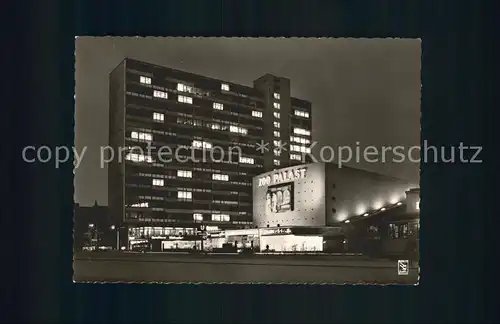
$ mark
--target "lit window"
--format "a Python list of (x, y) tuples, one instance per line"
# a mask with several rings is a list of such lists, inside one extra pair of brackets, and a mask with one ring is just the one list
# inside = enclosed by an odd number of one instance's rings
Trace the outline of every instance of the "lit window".
[(309, 114), (308, 112), (299, 110), (295, 110), (294, 113), (295, 115), (300, 117), (309, 118)]
[(280, 128), (280, 122), (276, 122), (276, 121), (273, 123), (275, 128)]
[(157, 90), (154, 90), (153, 92), (153, 96), (159, 98), (167, 99), (168, 98), (168, 94), (165, 92)]
[(275, 137), (280, 137), (280, 132), (278, 131), (273, 131), (274, 138)]
[(280, 99), (280, 94), (275, 92), (274, 94), (274, 98), (276, 99)]
[(150, 77), (140, 76), (140, 83), (145, 84), (151, 84), (151, 79)]
[(275, 156), (280, 156), (281, 155), (281, 151), (278, 147), (278, 149), (274, 149), (273, 151)]
[(140, 132), (131, 132), (131, 138), (134, 139), (141, 141), (152, 141), (152, 134)]
[(253, 158), (245, 157), (239, 157), (239, 162), (241, 163), (250, 164), (254, 164), (254, 160)]
[(263, 114), (262, 112), (258, 111), (252, 111), (252, 115), (253, 117), (257, 117), (262, 118)]
[(416, 209), (419, 210), (420, 210), (420, 201), (416, 202)]
[(203, 215), (200, 213), (194, 213), (193, 216), (193, 220), (196, 221), (203, 221)]
[(280, 117), (280, 113), (279, 112), (275, 112), (273, 113), (274, 117), (279, 119)]
[(179, 91), (191, 93), (192, 91), (192, 87), (181, 83), (178, 83), (177, 86), (177, 90)]
[(245, 135), (248, 133), (248, 130), (244, 128), (232, 125), (230, 127), (230, 132), (237, 133)]
[(178, 97), (178, 101), (184, 103), (192, 104), (192, 98), (190, 97), (179, 95)]
[(179, 191), (178, 194), (178, 199), (182, 199), (191, 200), (192, 198), (192, 192), (186, 191)]
[(275, 159), (273, 161), (275, 166), (279, 166), (280, 165), (280, 161)]
[(302, 159), (301, 155), (299, 154), (290, 154), (290, 159), (293, 160), (297, 160), (301, 161)]
[(274, 108), (279, 109), (280, 109), (280, 103), (278, 103), (274, 102), (273, 104)]
[(230, 216), (227, 214), (212, 214), (212, 221), (230, 221)]
[(223, 104), (214, 102), (213, 105), (213, 109), (219, 110), (223, 110)]
[(148, 206), (148, 202), (142, 202), (144, 203), (139, 203), (133, 204), (129, 207), (136, 207), (147, 208)]
[(125, 157), (126, 160), (129, 160), (135, 162), (144, 162), (153, 163), (153, 160), (151, 156), (148, 156), (140, 154), (132, 153), (128, 153)]
[(211, 129), (215, 130), (219, 130), (221, 129), (221, 125), (216, 123), (212, 123), (214, 124), (211, 124)]
[(294, 128), (294, 133), (297, 134), (301, 135), (305, 135), (309, 136), (310, 135), (310, 131), (305, 129), (299, 128)]
[(222, 83), (221, 86), (221, 90), (228, 91), (230, 90), (228, 89), (230, 89), (228, 84)]
[(153, 115), (153, 120), (158, 121), (159, 121), (163, 122), (164, 120), (164, 114), (160, 113), (158, 113), (154, 112)]
[(274, 140), (274, 142), (273, 140), (274, 146), (280, 146), (281, 145), (281, 141), (279, 140)]
[(212, 148), (212, 144), (208, 142), (203, 141), (193, 140), (192, 142), (192, 146), (193, 148), (206, 149), (210, 149)]
[(164, 186), (164, 180), (162, 179), (153, 179), (152, 182), (153, 186)]
[(291, 142), (295, 142), (303, 144), (309, 144), (310, 142), (310, 140), (305, 138), (293, 136), (291, 136), (290, 139)]
[(310, 153), (310, 148), (304, 146), (294, 145), (290, 145), (290, 149), (291, 151), (295, 151), (305, 153)]
[(184, 170), (178, 170), (177, 172), (177, 176), (179, 177), (192, 178), (192, 171)]
[(213, 175), (212, 173), (212, 178), (213, 180), (224, 181), (229, 181), (229, 176), (225, 174), (214, 173)]

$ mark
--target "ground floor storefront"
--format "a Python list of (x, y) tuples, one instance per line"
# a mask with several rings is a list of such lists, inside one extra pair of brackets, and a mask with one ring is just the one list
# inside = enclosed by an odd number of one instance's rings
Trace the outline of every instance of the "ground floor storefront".
[[(204, 251), (208, 252), (227, 251), (240, 252), (244, 251), (265, 252), (344, 252), (347, 243), (341, 232), (340, 228), (328, 227), (308, 227), (233, 229), (223, 230), (216, 228), (205, 227), (201, 230), (173, 235), (154, 235), (138, 237), (129, 237), (129, 250), (139, 250), (160, 252), (177, 251)], [(167, 234), (175, 234), (174, 230)]]

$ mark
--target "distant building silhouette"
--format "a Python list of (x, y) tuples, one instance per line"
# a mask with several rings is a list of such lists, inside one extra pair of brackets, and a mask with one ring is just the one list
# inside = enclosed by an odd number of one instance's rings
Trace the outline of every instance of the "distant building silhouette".
[(109, 211), (107, 206), (99, 206), (96, 200), (92, 206), (81, 206), (77, 203), (74, 204), (74, 250), (81, 250), (88, 242), (87, 233), (91, 226), (99, 235), (101, 245), (112, 246), (116, 245), (113, 239), (114, 236), (111, 227), (113, 225), (109, 217)]

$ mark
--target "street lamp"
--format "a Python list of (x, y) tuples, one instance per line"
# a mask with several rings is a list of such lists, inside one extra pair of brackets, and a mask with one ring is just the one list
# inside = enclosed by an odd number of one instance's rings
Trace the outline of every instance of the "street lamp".
[(121, 227), (116, 227), (115, 225), (111, 225), (111, 227), (110, 227), (112, 231), (115, 231), (116, 229), (116, 248), (118, 252), (120, 249), (120, 237), (119, 239), (120, 231), (119, 232), (120, 228)]
[[(96, 240), (96, 234), (94, 228), (94, 224), (90, 223), (89, 225), (88, 223), (88, 230), (86, 234), (89, 241), (88, 243), (90, 248), (92, 248), (94, 245), (94, 240)], [(97, 246), (97, 241), (95, 241), (96, 243)]]

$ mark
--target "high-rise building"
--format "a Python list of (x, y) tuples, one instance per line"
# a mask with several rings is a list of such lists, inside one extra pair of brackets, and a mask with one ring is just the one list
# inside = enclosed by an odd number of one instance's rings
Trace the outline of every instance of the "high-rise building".
[[(108, 165), (108, 202), (110, 214), (119, 228), (122, 245), (127, 245), (126, 237), (131, 240), (155, 237), (181, 236), (188, 238), (195, 235), (198, 225), (223, 228), (243, 228), (252, 226), (252, 177), (267, 171), (303, 163), (302, 158), (311, 143), (311, 103), (290, 96), (290, 80), (267, 74), (255, 80), (253, 87), (246, 86), (155, 65), (126, 58), (110, 74), (109, 144), (114, 150), (114, 158)], [(261, 150), (263, 143), (269, 143)]]

